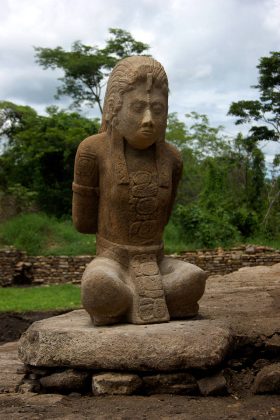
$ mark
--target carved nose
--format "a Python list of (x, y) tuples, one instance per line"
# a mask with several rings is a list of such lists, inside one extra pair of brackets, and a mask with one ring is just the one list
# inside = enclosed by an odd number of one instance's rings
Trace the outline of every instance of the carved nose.
[(146, 109), (146, 110), (144, 114), (142, 122), (142, 126), (152, 126), (154, 125), (151, 112), (150, 109)]

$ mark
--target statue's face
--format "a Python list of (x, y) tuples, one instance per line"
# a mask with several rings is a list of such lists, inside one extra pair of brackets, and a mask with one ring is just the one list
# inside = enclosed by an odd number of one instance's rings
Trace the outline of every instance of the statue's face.
[(133, 148), (140, 149), (145, 149), (152, 145), (160, 138), (164, 138), (166, 128), (167, 114), (167, 99), (161, 89), (155, 86), (149, 86), (149, 83), (144, 81), (139, 81), (133, 90), (124, 93), (122, 107), (118, 114), (118, 130), (122, 136)]

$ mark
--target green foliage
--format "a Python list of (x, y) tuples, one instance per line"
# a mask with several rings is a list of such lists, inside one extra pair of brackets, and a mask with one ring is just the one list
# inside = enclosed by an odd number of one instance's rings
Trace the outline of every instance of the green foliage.
[(178, 205), (174, 214), (174, 218), (175, 222), (181, 231), (181, 235), (185, 243), (192, 244), (196, 248), (211, 248), (223, 245), (228, 246), (237, 242), (240, 238), (239, 232), (231, 223), (228, 213), (221, 209), (216, 209), (216, 212), (207, 211), (198, 205), (191, 205), (186, 207)]
[(184, 241), (182, 233), (180, 227), (175, 224), (173, 219), (173, 217), (169, 222), (165, 228), (164, 235), (164, 249), (166, 254), (179, 253), (185, 251), (188, 247), (188, 242)]
[(17, 105), (10, 102), (0, 102), (0, 135), (5, 141), (4, 151), (0, 157), (0, 186), (3, 190), (12, 191), (16, 194), (24, 193), (22, 200), (36, 199), (40, 209), (57, 216), (71, 213), (71, 184), (73, 176), (74, 159), (77, 147), (82, 139), (97, 132), (98, 128), (97, 120), (92, 121), (75, 113), (62, 111), (55, 107), (47, 108), (48, 116), (40, 116), (30, 107)]
[(168, 122), (168, 140), (177, 145), (181, 150), (184, 162), (184, 170), (177, 197), (177, 206), (172, 220), (175, 227), (180, 232), (178, 242), (198, 247), (228, 246), (240, 240), (257, 235), (264, 237), (276, 238), (279, 233), (276, 226), (280, 226), (279, 211), (279, 206), (272, 200), (276, 200), (278, 188), (276, 178), (266, 180), (266, 172), (264, 155), (253, 139), (244, 138), (240, 133), (236, 138), (231, 139), (224, 135), (222, 127), (211, 127), (206, 116), (195, 113), (186, 114), (186, 122), (180, 121), (176, 114), (170, 114)]
[(26, 251), (30, 255), (91, 255), (95, 253), (95, 236), (91, 235), (86, 235), (78, 233), (74, 228), (70, 220), (59, 220), (41, 213), (22, 214), (5, 222), (0, 225), (0, 246), (11, 245), (18, 249)]
[(102, 51), (105, 55), (109, 57), (113, 57), (116, 59), (115, 63), (112, 63), (113, 67), (115, 65), (116, 61), (130, 56), (136, 55), (140, 55), (149, 50), (149, 45), (139, 41), (136, 41), (129, 32), (122, 29), (116, 28), (109, 28), (109, 32), (112, 36), (106, 41), (106, 47)]
[[(280, 193), (279, 170), (279, 155), (276, 154), (272, 165), (271, 176), (271, 180), (264, 182), (261, 173), (264, 169), (264, 164), (261, 152), (257, 149), (253, 150), (253, 145), (263, 140), (279, 142), (280, 138), (280, 52), (271, 52), (268, 57), (261, 57), (257, 67), (259, 71), (258, 85), (252, 86), (259, 91), (259, 99), (254, 101), (244, 100), (232, 103), (229, 110), (229, 114), (237, 117), (236, 124), (252, 124), (247, 138), (248, 146), (247, 150), (251, 148), (252, 157), (255, 159), (253, 163), (254, 169), (252, 178), (249, 201), (256, 203), (253, 207), (260, 216), (261, 212), (263, 217), (260, 223), (260, 230), (265, 234), (271, 236), (276, 237), (278, 233), (279, 217)], [(263, 196), (266, 191), (266, 197)]]
[(56, 98), (66, 95), (71, 97), (73, 101), (71, 106), (80, 109), (82, 103), (92, 107), (97, 104), (102, 114), (101, 97), (101, 93), (105, 78), (108, 74), (108, 70), (112, 69), (118, 60), (135, 54), (139, 55), (148, 50), (149, 46), (141, 42), (134, 40), (130, 33), (124, 30), (116, 28), (110, 28), (108, 32), (112, 35), (107, 42), (105, 48), (101, 49), (96, 46), (83, 45), (80, 41), (75, 41), (72, 46), (71, 51), (66, 51), (60, 46), (53, 49), (49, 48), (35, 47), (35, 55), (37, 63), (45, 69), (60, 69), (64, 72), (64, 76), (60, 78), (61, 84), (57, 91)]
[(208, 117), (204, 114), (200, 114), (196, 112), (189, 112), (191, 113), (185, 114), (186, 122), (180, 121), (178, 118), (177, 113), (173, 113), (169, 114), (166, 135), (166, 139), (176, 145), (181, 150), (188, 149), (192, 151), (196, 158), (201, 160), (209, 156), (213, 156), (220, 155), (230, 150), (229, 138), (224, 135), (222, 126), (214, 127), (210, 126)]
[(166, 134), (166, 140), (171, 142), (175, 145), (181, 150), (187, 147), (188, 147), (187, 142), (189, 138), (189, 136), (187, 133), (187, 128), (184, 122), (180, 121), (177, 115), (177, 113), (173, 112), (168, 115)]
[(80, 308), (80, 288), (77, 286), (69, 284), (65, 284), (63, 285), (54, 285), (42, 287), (8, 288), (0, 288), (0, 312), (6, 312), (15, 311), (19, 312), (30, 311), (40, 311), (62, 309), (75, 309)]
[(269, 57), (261, 57), (258, 67), (259, 71), (259, 75), (258, 84), (253, 87), (259, 90), (260, 95), (259, 100), (243, 100), (232, 103), (229, 110), (229, 115), (237, 116), (236, 124), (241, 124), (248, 123), (252, 124), (257, 123), (256, 125), (252, 125), (249, 131), (249, 138), (255, 141), (267, 140), (278, 141), (280, 140), (280, 52), (271, 52)]

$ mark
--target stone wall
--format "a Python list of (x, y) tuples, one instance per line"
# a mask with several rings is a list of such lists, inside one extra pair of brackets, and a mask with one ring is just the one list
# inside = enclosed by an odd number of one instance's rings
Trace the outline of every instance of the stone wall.
[(26, 254), (17, 250), (13, 248), (8, 248), (10, 249), (4, 249), (0, 250), (0, 286), (4, 286), (9, 285), (11, 284), (15, 275), (16, 269), (18, 265), (19, 264), (24, 260), (26, 259)]
[(206, 271), (211, 275), (220, 274), (227, 274), (243, 267), (250, 267), (262, 265), (270, 266), (280, 262), (280, 250), (276, 250), (272, 248), (261, 246), (239, 246), (241, 247), (236, 247), (229, 250), (224, 250), (220, 248), (212, 250), (186, 252), (183, 254), (176, 257), (180, 259), (189, 262), (198, 266)]
[[(0, 250), (0, 286), (4, 286), (26, 284), (32, 284), (75, 283), (79, 283), (86, 265), (92, 260), (93, 256), (51, 256), (47, 257), (41, 256), (28, 256), (23, 252), (11, 248), (4, 250)], [(211, 275), (216, 274), (226, 274), (237, 270), (243, 267), (263, 265), (272, 265), (280, 262), (280, 250), (276, 250), (267, 247), (253, 246), (242, 246), (228, 250), (218, 249), (214, 250), (186, 252), (180, 255), (173, 255), (174, 257), (194, 264), (200, 267), (206, 271)]]

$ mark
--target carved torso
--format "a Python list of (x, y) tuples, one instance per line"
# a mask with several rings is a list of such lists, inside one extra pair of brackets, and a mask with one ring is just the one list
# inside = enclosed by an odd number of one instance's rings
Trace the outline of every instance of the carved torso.
[[(165, 145), (166, 149), (162, 167), (157, 162), (156, 145), (144, 150), (136, 150), (125, 144), (121, 152), (123, 157), (121, 164), (126, 166), (126, 179), (119, 182), (117, 175), (119, 162), (112, 155), (111, 139), (103, 135), (87, 139), (81, 144), (77, 155), (75, 177), (75, 183), (81, 186), (81, 167), (86, 179), (92, 178), (92, 184), (86, 183), (89, 188), (98, 188), (98, 195), (88, 196), (88, 208), (95, 208), (95, 212), (98, 216), (96, 232), (102, 237), (112, 242), (127, 245), (156, 245), (161, 243), (164, 226), (168, 221), (176, 190), (181, 170), (181, 162), (176, 151), (169, 145)], [(79, 212), (79, 194), (77, 194), (73, 209)], [(83, 209), (80, 213), (80, 217), (85, 218), (85, 204), (83, 200)], [(164, 182), (160, 182), (160, 177), (164, 172)]]

